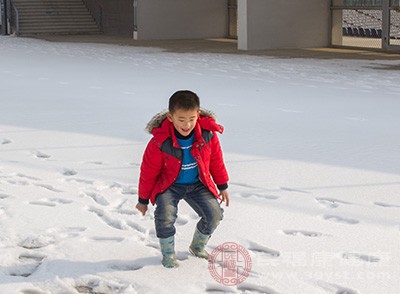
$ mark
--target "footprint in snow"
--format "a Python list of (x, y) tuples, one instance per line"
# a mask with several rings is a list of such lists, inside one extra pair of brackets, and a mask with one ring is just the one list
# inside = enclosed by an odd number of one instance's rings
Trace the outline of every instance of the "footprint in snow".
[(280, 256), (280, 252), (276, 250), (271, 249), (267, 247), (256, 243), (252, 241), (249, 241), (249, 243), (248, 250), (252, 251), (252, 252), (264, 254), (275, 258)]
[(351, 225), (358, 224), (359, 222), (358, 220), (334, 215), (323, 215), (323, 219), (330, 221), (336, 222), (339, 223), (347, 224)]
[(34, 205), (42, 206), (47, 207), (55, 207), (56, 205), (55, 203), (49, 202), (45, 200), (41, 201), (40, 200), (38, 201), (33, 201), (29, 202), (29, 204)]
[(65, 181), (70, 182), (75, 182), (79, 184), (93, 185), (94, 183), (94, 181), (92, 180), (83, 179), (79, 178), (67, 178), (69, 179), (65, 179)]
[(97, 292), (93, 292), (93, 287), (84, 285), (78, 285), (80, 286), (75, 286), (75, 290), (79, 293), (95, 293)]
[(39, 254), (35, 254), (25, 253), (20, 255), (19, 258), (20, 261), (32, 261), (41, 262), (46, 256)]
[(234, 182), (230, 184), (233, 185), (241, 187), (254, 189), (258, 189), (260, 187), (253, 186), (246, 183), (245, 183)]
[(310, 192), (298, 189), (287, 187), (280, 187), (280, 190), (291, 192), (294, 192), (305, 193), (309, 194)]
[(136, 187), (132, 186), (128, 186), (120, 184), (121, 183), (114, 182), (113, 184), (109, 185), (109, 188), (115, 190), (119, 190), (121, 194), (126, 195), (137, 195), (138, 191), (138, 190)]
[(60, 227), (56, 228), (52, 228), (48, 230), (47, 231), (48, 234), (54, 236), (58, 236), (56, 237), (64, 239), (67, 238), (75, 238), (81, 236), (83, 232), (84, 232), (88, 229), (85, 227)]
[(372, 263), (376, 263), (380, 261), (380, 258), (378, 257), (364, 254), (354, 253), (343, 253), (342, 256), (345, 259), (349, 259), (358, 260), (364, 262)]
[(19, 292), (22, 294), (45, 294), (47, 293), (42, 290), (38, 289), (33, 289), (33, 288), (31, 289), (23, 289)]
[(21, 241), (18, 245), (20, 247), (27, 249), (37, 249), (45, 247), (51, 244), (54, 244), (55, 240), (52, 236), (36, 235), (30, 235)]
[(125, 239), (122, 237), (105, 237), (95, 236), (90, 238), (93, 239), (91, 240), (102, 242), (116, 242), (118, 243), (123, 241)]
[(74, 286), (75, 290), (79, 293), (105, 294), (106, 293), (126, 293), (127, 288), (131, 286), (122, 282), (115, 283), (117, 282), (108, 282), (108, 281), (95, 278), (90, 280), (86, 282), (81, 282), (83, 281), (76, 282), (76, 285)]
[(10, 184), (17, 185), (26, 186), (30, 184), (27, 181), (23, 180), (18, 180), (10, 179), (5, 181), (9, 183)]
[(35, 205), (49, 207), (56, 207), (58, 203), (59, 204), (69, 204), (73, 202), (74, 201), (66, 199), (60, 198), (52, 198), (48, 199), (44, 199), (42, 200), (30, 201), (29, 204), (31, 205)]
[(73, 200), (60, 198), (51, 198), (48, 200), (54, 203), (63, 204), (69, 204), (73, 203)]
[(386, 208), (400, 208), (400, 205), (395, 204), (391, 204), (380, 202), (374, 202), (373, 204), (377, 206), (383, 207)]
[(325, 290), (335, 294), (359, 294), (359, 292), (355, 290), (345, 287), (335, 284), (330, 283), (323, 281), (317, 281), (316, 283), (317, 285)]
[(237, 293), (236, 289), (232, 289), (232, 287), (225, 286), (221, 285), (211, 284), (206, 286), (205, 291), (207, 293), (217, 294), (220, 293)]
[(42, 179), (35, 177), (23, 174), (17, 173), (16, 176), (18, 177), (27, 179), (35, 181), (39, 181)]
[(40, 159), (47, 159), (51, 157), (51, 155), (49, 155), (40, 151), (33, 151), (32, 154), (36, 157)]
[(323, 236), (323, 234), (318, 232), (309, 231), (299, 230), (283, 230), (282, 232), (286, 235), (292, 236), (296, 236), (313, 237), (319, 237)]
[(155, 230), (153, 229), (147, 229), (147, 228), (142, 226), (137, 223), (132, 221), (128, 221), (127, 224), (130, 227), (140, 233), (146, 236), (149, 235), (153, 235), (151, 236), (155, 237)]
[(10, 195), (4, 194), (0, 194), (0, 200), (2, 200), (6, 199), (10, 197)]
[(28, 277), (32, 275), (37, 269), (41, 264), (43, 260), (46, 256), (37, 254), (21, 254), (18, 259), (18, 260), (20, 264), (16, 266), (14, 266), (8, 269), (8, 275), (13, 276), (24, 277)]
[(94, 192), (83, 192), (83, 194), (81, 195), (87, 196), (93, 200), (96, 203), (103, 206), (107, 206), (110, 205), (106, 198), (105, 198), (101, 195)]
[(89, 206), (88, 211), (93, 213), (99, 217), (105, 224), (112, 228), (120, 230), (124, 230), (128, 229), (128, 227), (125, 222), (120, 221), (122, 220), (115, 219), (109, 216), (108, 213), (101, 209), (99, 209), (94, 207), (90, 207)]
[(251, 293), (255, 293), (272, 294), (278, 294), (278, 292), (271, 288), (264, 286), (255, 285), (247, 283), (244, 283), (237, 286), (237, 289), (244, 292), (245, 293), (247, 293), (248, 290)]
[(78, 174), (75, 170), (71, 169), (69, 169), (65, 168), (62, 173), (63, 175), (68, 176), (73, 176)]
[(12, 143), (12, 140), (8, 139), (1, 139), (1, 141), (0, 141), (2, 145), (4, 145)]
[(50, 191), (58, 193), (63, 191), (57, 189), (51, 185), (45, 184), (34, 184), (35, 186), (43, 188)]
[(125, 262), (122, 262), (118, 263), (110, 264), (108, 267), (111, 269), (118, 271), (135, 271), (140, 269), (144, 267), (143, 266), (142, 264), (129, 263)]
[(97, 165), (102, 165), (105, 163), (101, 161), (91, 161), (89, 162), (85, 162), (85, 163)]
[(138, 192), (137, 188), (136, 188), (132, 186), (127, 186), (122, 188), (121, 194), (126, 195), (137, 195), (138, 193)]
[(262, 199), (270, 200), (274, 200), (279, 199), (279, 196), (277, 196), (266, 194), (258, 193), (246, 192), (242, 192), (238, 195), (244, 198), (249, 198), (254, 197)]
[(323, 206), (329, 208), (336, 208), (340, 206), (341, 204), (346, 205), (352, 205), (353, 203), (348, 202), (332, 198), (315, 198), (315, 200)]
[(118, 205), (114, 211), (116, 213), (118, 213), (124, 215), (136, 215), (140, 212), (135, 208), (137, 201), (136, 199), (128, 198), (130, 199), (125, 199)]

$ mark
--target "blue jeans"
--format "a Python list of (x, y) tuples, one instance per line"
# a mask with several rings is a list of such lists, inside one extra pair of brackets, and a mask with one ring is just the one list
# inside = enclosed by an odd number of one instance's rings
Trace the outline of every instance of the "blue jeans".
[(178, 206), (179, 201), (183, 199), (194, 209), (201, 219), (197, 224), (197, 227), (200, 232), (206, 235), (211, 235), (214, 231), (223, 217), (223, 211), (216, 197), (200, 182), (195, 184), (174, 184), (164, 192), (158, 195), (156, 199), (155, 220), (156, 233), (158, 238), (166, 238), (176, 235), (175, 222), (177, 218)]

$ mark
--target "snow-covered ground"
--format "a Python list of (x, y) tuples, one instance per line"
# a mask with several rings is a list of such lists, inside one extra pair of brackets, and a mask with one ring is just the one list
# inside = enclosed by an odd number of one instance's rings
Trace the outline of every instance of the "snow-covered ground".
[[(400, 61), (288, 59), (228, 54), (194, 53), (181, 54), (166, 52), (160, 49), (112, 45), (71, 43), (54, 43), (32, 39), (0, 36), (0, 293), (38, 294), (43, 293), (321, 293), (376, 293), (395, 294), (400, 292), (400, 75), (397, 71)], [(209, 271), (207, 262), (190, 256), (187, 250), (198, 218), (185, 202), (180, 203), (176, 240), (180, 268), (170, 270), (161, 267), (158, 241), (155, 235), (153, 219), (154, 206), (144, 218), (135, 209), (139, 169), (142, 153), (150, 137), (143, 129), (153, 114), (166, 108), (169, 96), (178, 89), (191, 89), (199, 94), (203, 107), (213, 110), (227, 131), (220, 136), (230, 177), (231, 206), (225, 209), (225, 218), (209, 242), (209, 251), (226, 242), (235, 242), (247, 249), (253, 263), (248, 279), (236, 286), (224, 286), (215, 281)]]

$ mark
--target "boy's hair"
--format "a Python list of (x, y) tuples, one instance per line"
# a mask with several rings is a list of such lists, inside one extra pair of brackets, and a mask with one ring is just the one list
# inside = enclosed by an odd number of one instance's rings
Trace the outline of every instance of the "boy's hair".
[(170, 97), (169, 101), (169, 105), (168, 109), (170, 113), (174, 113), (177, 109), (189, 110), (196, 109), (200, 109), (200, 102), (199, 98), (196, 93), (193, 92), (188, 90), (181, 90), (176, 92)]

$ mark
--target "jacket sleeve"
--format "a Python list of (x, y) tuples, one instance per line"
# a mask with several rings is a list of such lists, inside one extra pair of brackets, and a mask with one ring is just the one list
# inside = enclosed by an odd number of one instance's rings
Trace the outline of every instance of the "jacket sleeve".
[(228, 188), (228, 184), (229, 178), (227, 170), (224, 162), (222, 149), (217, 135), (215, 132), (211, 141), (211, 145), (212, 151), (211, 149), (210, 167), (210, 171), (211, 175), (219, 190), (224, 190)]
[(143, 204), (148, 204), (151, 196), (152, 191), (155, 185), (161, 171), (163, 164), (163, 158), (160, 149), (153, 138), (148, 144), (144, 152), (140, 170), (140, 174), (138, 191), (139, 197), (139, 202)]

